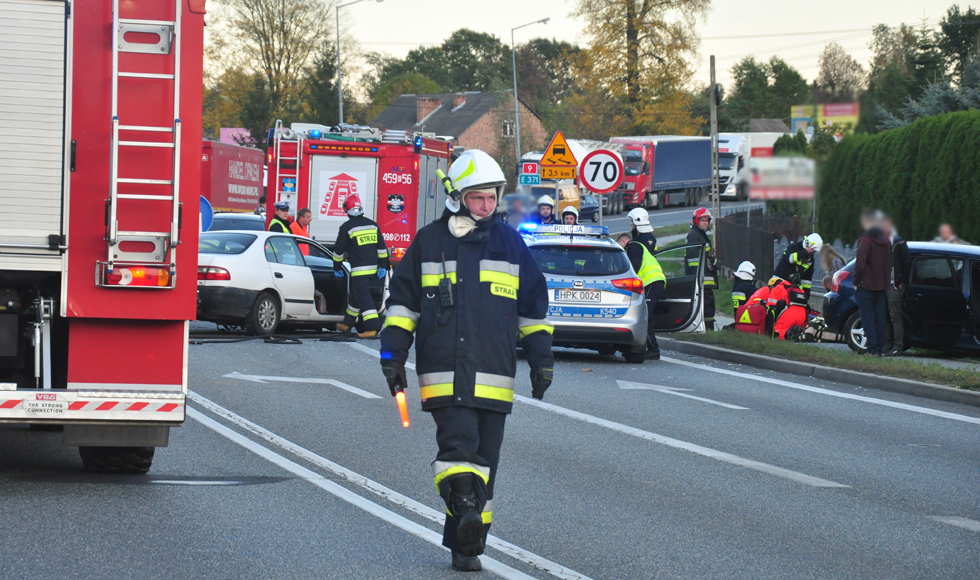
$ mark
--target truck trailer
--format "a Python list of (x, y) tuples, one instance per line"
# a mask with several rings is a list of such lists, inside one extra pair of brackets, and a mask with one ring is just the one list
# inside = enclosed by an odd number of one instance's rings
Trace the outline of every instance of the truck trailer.
[(445, 206), (443, 187), (436, 175), (437, 168), (447, 173), (453, 148), (451, 141), (403, 131), (382, 131), (373, 128), (347, 125), (336, 127), (299, 123), (286, 127), (279, 122), (269, 131), (267, 217), (271, 222), (276, 202), (287, 202), (293, 217), (300, 208), (310, 208), (314, 217), (308, 228), (311, 238), (331, 246), (335, 244), (340, 225), (348, 219), (342, 207), (345, 196), (356, 193), (362, 201), (365, 216), (378, 222), (393, 263), (399, 262), (420, 228), (440, 217)]
[(719, 133), (719, 181), (720, 198), (730, 200), (746, 200), (748, 196), (748, 173), (749, 161), (754, 157), (771, 157), (773, 152), (773, 144), (785, 133), (769, 132), (756, 132), (752, 133)]
[(710, 138), (685, 136), (628, 136), (611, 138), (611, 142), (624, 145), (623, 156), (625, 171), (624, 180), (619, 189), (623, 191), (627, 207), (638, 207), (663, 209), (669, 205), (696, 206), (711, 186), (711, 147)]
[(135, 0), (0, 0), (0, 205), (8, 218), (0, 222), (0, 422), (63, 428), (64, 445), (77, 446), (86, 469), (137, 474), (149, 470), (155, 448), (167, 446), (170, 428), (181, 425), (185, 417), (189, 321), (196, 317), (197, 221), (201, 137), (204, 0)]
[(203, 197), (208, 200), (215, 211), (222, 212), (253, 212), (259, 205), (259, 199), (264, 193), (263, 178), (265, 155), (260, 149), (204, 140), (202, 144), (200, 192)]

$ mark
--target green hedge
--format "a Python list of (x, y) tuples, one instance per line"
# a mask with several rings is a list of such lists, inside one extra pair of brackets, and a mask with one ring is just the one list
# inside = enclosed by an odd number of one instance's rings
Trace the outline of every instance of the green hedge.
[(819, 232), (828, 240), (839, 238), (849, 244), (861, 234), (858, 219), (861, 209), (868, 207), (878, 208), (891, 215), (901, 235), (908, 240), (932, 240), (939, 223), (947, 220), (962, 238), (980, 244), (980, 110), (969, 110), (921, 119), (906, 127), (884, 131), (875, 135), (851, 135), (838, 144), (822, 169), (818, 198)]

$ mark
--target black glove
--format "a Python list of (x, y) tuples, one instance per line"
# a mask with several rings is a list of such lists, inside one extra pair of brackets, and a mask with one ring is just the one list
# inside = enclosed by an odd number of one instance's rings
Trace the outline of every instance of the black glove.
[(545, 392), (551, 384), (553, 379), (553, 369), (550, 368), (531, 369), (532, 396), (536, 399), (542, 400)]
[(387, 360), (382, 362), (383, 373), (386, 378), (392, 396), (396, 396), (397, 393), (403, 391), (408, 385), (405, 370), (405, 364), (402, 362)]

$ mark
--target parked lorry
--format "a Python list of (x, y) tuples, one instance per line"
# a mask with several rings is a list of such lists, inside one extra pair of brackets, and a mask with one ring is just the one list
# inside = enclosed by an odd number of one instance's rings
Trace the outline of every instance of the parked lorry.
[(86, 469), (136, 473), (148, 471), (156, 448), (167, 446), (170, 428), (181, 425), (186, 415), (188, 322), (195, 317), (197, 256), (196, 214), (199, 202), (204, 1), (0, 0), (0, 98), (0, 201), (7, 219), (0, 221), (0, 422), (62, 427), (64, 445), (77, 446)]
[(770, 132), (757, 132), (753, 133), (719, 133), (719, 187), (721, 199), (736, 200), (745, 200), (748, 196), (748, 169), (750, 159), (754, 157), (771, 157), (774, 143), (784, 133)]
[(622, 153), (625, 172), (624, 180), (618, 189), (623, 192), (627, 207), (638, 207), (662, 209), (669, 205), (680, 204), (686, 206), (698, 205), (702, 196), (711, 188), (711, 138), (683, 136), (630, 136), (612, 138), (611, 143), (624, 145)]
[(293, 217), (300, 208), (310, 208), (314, 217), (308, 229), (312, 238), (327, 245), (335, 244), (340, 225), (348, 218), (341, 205), (348, 194), (358, 194), (364, 207), (364, 215), (379, 223), (393, 263), (400, 261), (419, 229), (440, 217), (445, 206), (443, 186), (435, 174), (438, 168), (447, 173), (453, 148), (451, 141), (403, 131), (386, 131), (360, 126), (328, 127), (314, 124), (296, 123), (287, 128), (279, 121), (269, 134), (267, 216), (273, 217), (275, 203), (281, 201), (288, 203)]
[(260, 197), (264, 194), (263, 177), (265, 154), (259, 149), (206, 140), (202, 142), (200, 193), (211, 203), (213, 210), (221, 212), (253, 212), (259, 204)]

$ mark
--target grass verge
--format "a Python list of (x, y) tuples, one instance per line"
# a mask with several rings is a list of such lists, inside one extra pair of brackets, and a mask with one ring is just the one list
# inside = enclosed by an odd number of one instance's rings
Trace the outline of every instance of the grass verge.
[(764, 336), (727, 331), (702, 334), (670, 335), (675, 339), (717, 346), (750, 353), (760, 354), (807, 363), (886, 376), (926, 382), (959, 388), (980, 391), (980, 373), (972, 370), (948, 368), (935, 363), (925, 363), (897, 358), (882, 358), (857, 355), (851, 351), (834, 350), (807, 344), (774, 340)]

